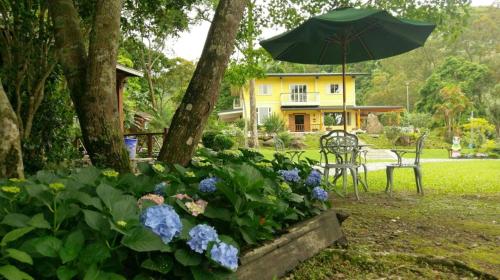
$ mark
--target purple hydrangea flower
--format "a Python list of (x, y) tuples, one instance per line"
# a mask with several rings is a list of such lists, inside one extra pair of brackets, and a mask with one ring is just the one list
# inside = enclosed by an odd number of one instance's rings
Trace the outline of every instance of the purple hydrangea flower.
[(167, 244), (175, 237), (179, 235), (182, 229), (182, 224), (178, 214), (175, 211), (172, 206), (163, 204), (162, 205), (158, 205), (147, 208), (141, 215), (141, 221), (143, 225), (152, 230), (155, 234), (159, 235), (164, 243)]
[(296, 168), (292, 170), (279, 170), (278, 173), (283, 177), (285, 181), (293, 183), (299, 182), (300, 181), (299, 170)]
[(161, 195), (161, 196), (164, 195), (165, 191), (167, 185), (166, 182), (162, 182), (160, 183), (156, 185), (155, 184), (154, 190), (154, 194)]
[(216, 177), (209, 177), (211, 178), (207, 178), (199, 182), (199, 191), (207, 193), (214, 192), (217, 190), (216, 185), (216, 184), (220, 179)]
[(213, 227), (203, 224), (194, 227), (189, 231), (189, 235), (191, 238), (187, 243), (192, 250), (198, 253), (203, 253), (207, 248), (209, 242), (219, 242), (218, 235), (216, 231)]
[(238, 266), (238, 249), (231, 245), (221, 242), (222, 243), (215, 244), (210, 251), (210, 256), (212, 260), (213, 260), (222, 266), (235, 271)]
[(312, 198), (318, 200), (323, 201), (327, 201), (328, 199), (328, 194), (323, 188), (319, 187), (314, 187), (312, 191)]
[(321, 174), (320, 172), (316, 170), (312, 170), (308, 177), (306, 179), (305, 184), (311, 187), (315, 187), (320, 185), (321, 183)]

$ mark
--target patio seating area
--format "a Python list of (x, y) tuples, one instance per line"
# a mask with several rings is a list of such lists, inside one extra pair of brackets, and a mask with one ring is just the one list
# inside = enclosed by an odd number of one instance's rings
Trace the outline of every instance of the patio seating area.
[[(348, 189), (348, 177), (351, 177), (353, 189), (356, 199), (360, 199), (358, 187), (360, 184), (367, 193), (369, 189), (369, 170), (374, 168), (378, 170), (382, 168), (386, 169), (386, 192), (392, 194), (394, 183), (394, 169), (403, 168), (408, 168), (413, 169), (418, 194), (423, 194), (423, 182), (421, 166), (421, 158), (427, 133), (424, 133), (418, 138), (415, 145), (415, 149), (391, 149), (395, 159), (391, 162), (379, 163), (375, 167), (373, 164), (369, 164), (367, 159), (372, 153), (376, 153), (380, 150), (372, 148), (372, 145), (361, 142), (355, 134), (345, 132), (342, 130), (333, 130), (319, 137), (319, 149), (316, 153), (319, 160), (315, 167), (322, 172), (324, 182), (333, 189), (337, 186), (337, 182), (341, 181), (342, 196), (347, 195)], [(293, 162), (300, 162), (304, 154), (307, 159), (311, 157), (311, 151), (293, 149), (287, 150), (283, 141), (278, 136), (273, 137), (275, 152), (286, 156)], [(414, 154), (414, 157), (410, 162), (408, 158), (402, 159), (406, 154)]]

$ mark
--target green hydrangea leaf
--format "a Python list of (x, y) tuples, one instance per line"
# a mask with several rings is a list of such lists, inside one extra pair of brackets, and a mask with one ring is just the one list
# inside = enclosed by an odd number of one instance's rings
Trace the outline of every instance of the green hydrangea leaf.
[(13, 230), (9, 232), (3, 237), (1, 242), (0, 245), (3, 246), (12, 241), (14, 241), (20, 238), (34, 229), (33, 227), (23, 227), (25, 228), (21, 228)]
[(75, 269), (65, 265), (66, 266), (61, 266), (57, 269), (56, 274), (59, 280), (69, 280), (76, 276), (78, 273), (79, 272)]
[(3, 265), (5, 266), (0, 266), (0, 275), (7, 279), (8, 280), (32, 280), (35, 279), (28, 274), (20, 270), (16, 267), (12, 265)]
[(55, 237), (49, 236), (45, 236), (43, 237), (37, 238), (37, 242), (35, 244), (35, 248), (36, 252), (46, 257), (58, 257), (59, 250), (60, 250), (62, 245), (62, 241)]
[(196, 266), (200, 264), (202, 260), (202, 256), (198, 254), (184, 249), (180, 249), (175, 251), (175, 259), (180, 263), (185, 266)]
[(138, 252), (146, 252), (157, 251), (170, 252), (173, 250), (166, 244), (164, 244), (160, 237), (155, 234), (149, 230), (145, 228), (141, 227), (137, 227), (129, 232), (122, 240), (122, 244), (129, 248)]
[(50, 229), (51, 227), (49, 223), (45, 220), (43, 213), (39, 213), (31, 218), (28, 222), (29, 225), (35, 227), (35, 228)]
[(85, 239), (85, 238), (81, 230), (77, 230), (68, 235), (62, 248), (59, 253), (59, 255), (61, 259), (63, 264), (69, 262), (73, 260), (78, 256), (84, 245)]
[(17, 261), (33, 265), (33, 261), (30, 255), (27, 253), (23, 251), (11, 248), (7, 249), (6, 250), (6, 256), (13, 259), (17, 260)]
[(173, 267), (173, 261), (171, 257), (164, 255), (160, 256), (158, 256), (148, 259), (146, 259), (143, 263), (142, 261), (141, 267), (149, 270), (158, 272), (163, 274), (167, 274)]
[(109, 229), (109, 224), (106, 218), (102, 213), (90, 210), (82, 210), (84, 214), (84, 219), (88, 226), (95, 230), (100, 231), (105, 231)]
[(8, 215), (7, 213), (1, 223), (2, 224), (8, 225), (13, 227), (20, 228), (28, 226), (27, 222), (31, 219), (26, 215), (17, 213), (9, 213)]

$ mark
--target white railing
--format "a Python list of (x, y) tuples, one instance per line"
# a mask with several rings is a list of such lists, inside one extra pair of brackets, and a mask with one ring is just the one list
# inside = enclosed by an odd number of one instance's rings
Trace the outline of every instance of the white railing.
[(317, 92), (308, 92), (306, 93), (281, 93), (281, 106), (316, 106), (320, 105), (320, 94)]

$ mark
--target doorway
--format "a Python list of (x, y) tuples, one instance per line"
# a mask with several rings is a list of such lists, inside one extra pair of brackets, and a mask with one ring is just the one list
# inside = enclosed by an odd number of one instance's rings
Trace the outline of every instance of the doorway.
[(305, 115), (295, 115), (295, 131), (298, 132), (304, 132), (305, 130)]

